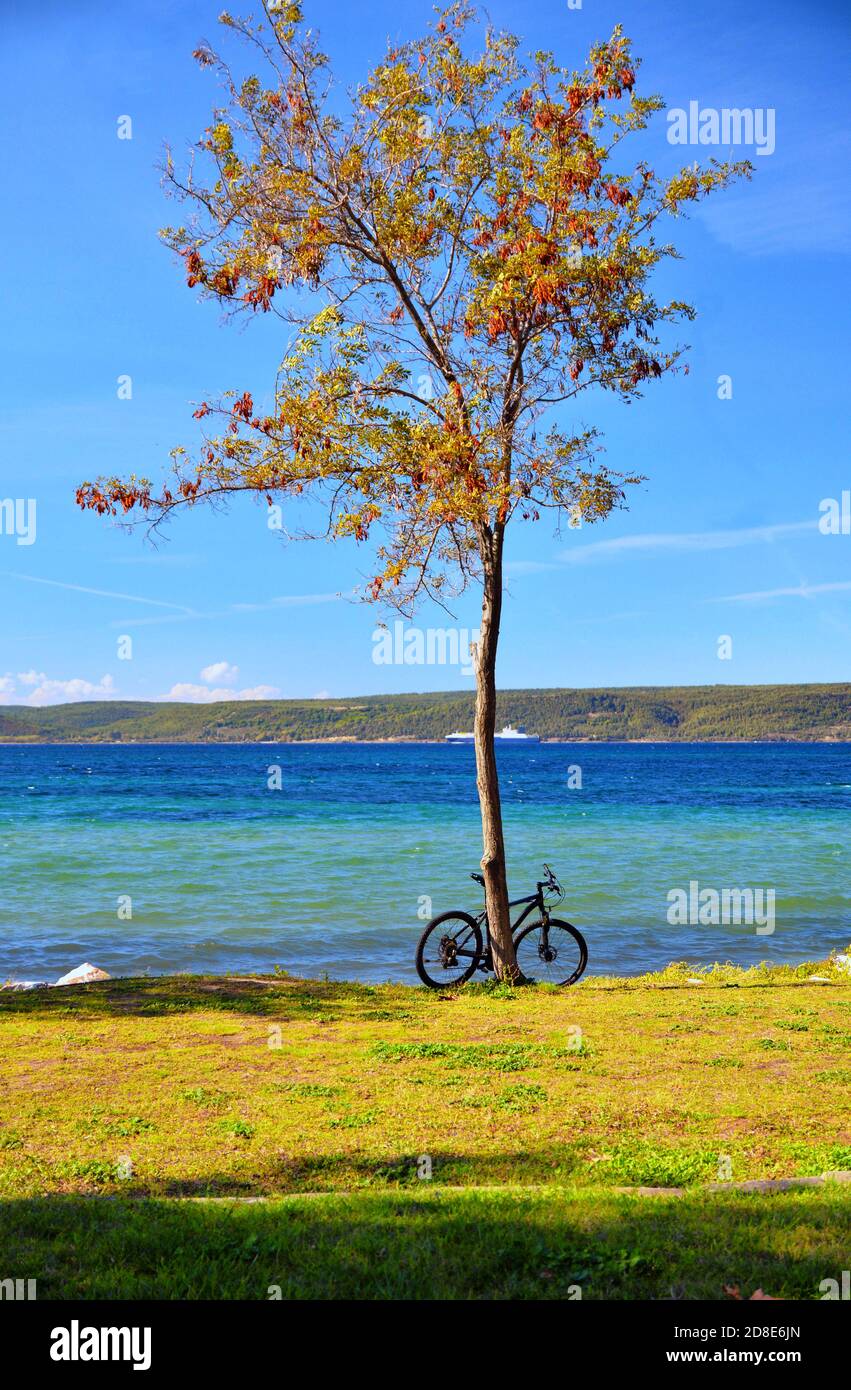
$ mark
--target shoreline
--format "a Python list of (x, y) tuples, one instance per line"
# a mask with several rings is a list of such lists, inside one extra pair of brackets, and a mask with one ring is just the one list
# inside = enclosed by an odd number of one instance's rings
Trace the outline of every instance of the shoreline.
[[(5, 739), (0, 735), (0, 748), (8, 747), (230, 747), (319, 746), (351, 745), (356, 746), (394, 746), (473, 747), (472, 743), (454, 744), (445, 739), (388, 738), (376, 739), (360, 739), (344, 736), (321, 739), (222, 739), (192, 740), (188, 739), (88, 740)], [(657, 746), (662, 747), (816, 745), (851, 747), (851, 738), (791, 736), (787, 735), (754, 739), (664, 739), (656, 738), (610, 739), (581, 737), (558, 739), (540, 737), (537, 743), (522, 746), (532, 748), (544, 746)]]
[[(774, 983), (831, 986), (851, 985), (851, 939), (845, 949), (833, 948), (827, 957), (777, 963), (764, 958), (750, 965), (740, 965), (729, 960), (704, 963), (673, 961), (658, 969), (628, 974), (585, 973), (576, 985), (564, 989), (556, 988), (555, 993), (573, 997), (578, 990), (654, 988), (696, 988), (706, 985), (728, 988), (755, 983)], [(423, 998), (446, 992), (461, 995), (497, 987), (495, 978), (476, 980), (459, 987), (447, 986), (444, 991), (430, 990), (418, 981), (390, 980), (379, 982), (347, 977), (301, 975), (289, 972), (199, 971), (172, 971), (107, 975), (101, 979), (70, 981), (66, 984), (39, 981), (35, 988), (21, 989), (22, 982), (0, 977), (0, 996), (44, 995), (53, 990), (123, 989), (132, 986), (191, 986), (201, 981), (213, 988), (236, 984), (303, 987), (318, 986), (368, 992), (416, 990)], [(554, 987), (544, 986), (548, 994)]]

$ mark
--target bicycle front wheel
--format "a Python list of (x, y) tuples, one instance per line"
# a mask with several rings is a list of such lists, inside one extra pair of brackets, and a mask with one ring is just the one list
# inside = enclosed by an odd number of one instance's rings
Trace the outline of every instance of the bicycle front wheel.
[(542, 922), (533, 923), (524, 929), (515, 940), (516, 957), (522, 976), (533, 982), (567, 986), (574, 984), (584, 972), (588, 959), (588, 947), (580, 932), (567, 922), (551, 918), (547, 926)]
[(461, 985), (472, 976), (482, 958), (483, 944), (481, 929), (474, 918), (464, 912), (447, 912), (436, 917), (426, 928), (420, 940), (416, 955), (416, 969), (421, 980), (430, 988), (443, 988)]

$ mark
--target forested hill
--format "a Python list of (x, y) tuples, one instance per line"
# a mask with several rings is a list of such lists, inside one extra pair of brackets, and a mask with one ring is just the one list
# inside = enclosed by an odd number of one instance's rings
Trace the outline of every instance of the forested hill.
[[(448, 732), (472, 728), (473, 693), (449, 692), (342, 699), (241, 701), (205, 704), (103, 701), (34, 708), (13, 705), (0, 708), (0, 742), (250, 742), (266, 740), (442, 740)], [(498, 720), (518, 724), (548, 740), (734, 741), (739, 740), (851, 740), (851, 684), (813, 685), (657, 687), (613, 689), (549, 689), (502, 691), (498, 703)]]

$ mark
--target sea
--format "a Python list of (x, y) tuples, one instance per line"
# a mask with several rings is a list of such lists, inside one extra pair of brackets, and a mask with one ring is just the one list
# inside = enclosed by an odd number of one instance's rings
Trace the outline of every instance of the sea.
[[(53, 980), (86, 960), (114, 976), (186, 972), (266, 973), (278, 966), (294, 975), (368, 981), (413, 981), (416, 943), (430, 915), (454, 908), (480, 911), (482, 891), (468, 876), (479, 868), (481, 844), (473, 748), (431, 744), (8, 745), (0, 747), (0, 980)], [(851, 944), (851, 744), (559, 744), (498, 747), (511, 897), (533, 892), (547, 862), (564, 886), (556, 914), (578, 926), (589, 942), (589, 973), (636, 975), (682, 960), (696, 966), (728, 961), (743, 965), (818, 960)]]

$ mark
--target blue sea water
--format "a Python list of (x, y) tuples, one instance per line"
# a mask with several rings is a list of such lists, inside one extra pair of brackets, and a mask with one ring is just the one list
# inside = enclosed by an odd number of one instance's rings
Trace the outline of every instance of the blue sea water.
[[(480, 833), (472, 748), (429, 745), (270, 745), (0, 746), (0, 978), (54, 978), (87, 959), (114, 975), (179, 971), (270, 971), (277, 963), (293, 973), (371, 980), (414, 980), (413, 955), (427, 910), (480, 906), (482, 893), (467, 875), (478, 868)], [(547, 745), (499, 748), (511, 895), (532, 891), (543, 860), (554, 866), (567, 892), (559, 913), (580, 927), (590, 943), (590, 973), (639, 973), (681, 958), (698, 963), (805, 960), (848, 947), (851, 934), (851, 745)], [(774, 934), (757, 934), (754, 925), (670, 926), (668, 893), (696, 880), (702, 888), (773, 888), (776, 898)], [(280, 766), (281, 790), (269, 788), (269, 768)], [(129, 897), (133, 918), (119, 917), (120, 903)]]

